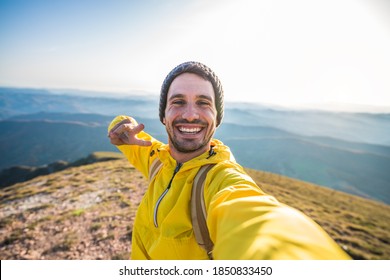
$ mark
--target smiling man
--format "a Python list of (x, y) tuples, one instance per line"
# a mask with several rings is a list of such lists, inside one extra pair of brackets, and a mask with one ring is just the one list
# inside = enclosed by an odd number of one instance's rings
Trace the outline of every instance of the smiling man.
[(167, 132), (169, 136), (170, 151), (173, 158), (180, 162), (185, 162), (207, 151), (210, 147), (210, 143), (216, 128), (216, 120), (217, 112), (215, 104), (214, 90), (211, 83), (196, 74), (188, 73), (183, 73), (172, 82), (167, 96), (167, 104), (162, 118), (162, 122), (166, 127)]
[[(161, 122), (165, 125), (168, 136), (168, 145), (153, 138), (144, 131), (144, 126), (129, 116), (118, 116), (113, 120), (108, 129), (111, 143), (117, 146), (125, 155), (129, 161), (149, 179), (149, 186), (139, 206), (134, 225), (132, 240), (132, 259), (230, 259), (349, 259), (348, 255), (329, 237), (321, 227), (302, 213), (279, 202), (273, 197), (263, 192), (236, 161), (228, 147), (218, 140), (212, 138), (223, 117), (223, 90), (219, 79), (210, 68), (198, 62), (186, 62), (174, 68), (165, 79), (161, 88), (159, 114)], [(202, 202), (206, 213), (206, 225), (211, 245), (205, 248), (198, 244), (194, 231), (198, 231), (198, 226), (194, 225), (191, 214), (195, 211), (191, 207), (192, 189), (196, 187), (197, 175), (203, 166), (210, 166), (203, 178), (204, 185)]]

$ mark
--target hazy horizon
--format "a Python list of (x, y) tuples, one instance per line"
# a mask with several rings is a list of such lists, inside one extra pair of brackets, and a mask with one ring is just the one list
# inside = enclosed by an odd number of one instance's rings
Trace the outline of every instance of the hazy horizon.
[(298, 0), (258, 1), (253, 0), (235, 1), (174, 0), (168, 1), (86, 1), (66, 0), (52, 1), (2, 0), (0, 4), (0, 85), (10, 87), (63, 88), (112, 92), (140, 91), (158, 92), (164, 78), (171, 69), (183, 61), (194, 60), (200, 61), (211, 67), (221, 79), (227, 100), (236, 101), (246, 101), (288, 107), (316, 106), (321, 108), (328, 104), (353, 104), (357, 107), (390, 107), (390, 13), (390, 4), (383, 0), (339, 1), (335, 0), (323, 1)]
[[(231, 99), (227, 96), (225, 96), (225, 107), (237, 107), (237, 104), (245, 104), (249, 106), (256, 106), (269, 107), (270, 109), (281, 110), (308, 110), (334, 112), (359, 113), (390, 114), (390, 106), (384, 106), (366, 105), (350, 103), (339, 103), (335, 102), (323, 103), (306, 103), (291, 105), (284, 105), (248, 100), (239, 100)], [(57, 94), (78, 95), (87, 97), (126, 98), (136, 97), (139, 98), (155, 98), (157, 102), (159, 97), (159, 92), (155, 92), (139, 90), (130, 90), (121, 92), (109, 91), (102, 91), (89, 89), (65, 88), (31, 87), (16, 87), (0, 85), (0, 88), (7, 88), (25, 90), (39, 90), (46, 91), (52, 94)]]

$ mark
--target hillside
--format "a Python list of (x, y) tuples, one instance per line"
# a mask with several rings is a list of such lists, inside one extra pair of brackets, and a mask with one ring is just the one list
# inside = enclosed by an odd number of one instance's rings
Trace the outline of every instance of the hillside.
[[(140, 173), (122, 159), (69, 168), (53, 174), (38, 177), (26, 182), (16, 184), (0, 190), (0, 259), (127, 259), (130, 254), (132, 227), (136, 210), (147, 183)], [(265, 191), (272, 194), (280, 200), (301, 210), (316, 221), (355, 259), (390, 259), (390, 206), (314, 185), (275, 174), (247, 169), (248, 172)]]
[[(313, 137), (298, 135), (272, 127), (239, 125), (230, 123), (223, 123), (218, 129), (215, 136), (230, 147), (238, 161), (245, 167), (276, 173), (321, 185), (338, 190), (380, 201), (390, 204), (390, 193), (389, 189), (390, 175), (390, 147), (364, 143), (350, 142), (328, 137)], [(110, 144), (107, 137), (107, 126), (114, 116), (107, 116), (92, 114), (50, 113), (42, 112), (33, 114), (15, 116), (7, 120), (0, 121), (0, 174), (8, 174), (10, 170), (1, 171), (1, 169), (9, 169), (19, 165), (37, 167), (59, 161), (71, 162), (87, 156), (96, 150), (116, 151), (115, 147)], [(146, 131), (156, 138), (166, 142), (166, 137), (165, 127), (156, 119), (136, 118), (145, 125)]]

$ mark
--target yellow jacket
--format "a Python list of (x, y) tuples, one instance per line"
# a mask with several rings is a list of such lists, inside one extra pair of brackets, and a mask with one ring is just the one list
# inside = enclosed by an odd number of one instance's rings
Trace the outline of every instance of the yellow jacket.
[[(204, 196), (207, 212), (207, 224), (214, 246), (213, 255), (214, 259), (349, 259), (348, 255), (327, 235), (321, 227), (302, 213), (279, 202), (273, 197), (264, 193), (235, 161), (228, 147), (217, 140), (212, 139), (213, 153), (207, 152), (179, 166), (170, 155), (168, 146), (154, 139), (145, 132), (141, 132), (136, 137), (152, 141), (152, 146), (120, 145), (119, 149), (127, 158), (144, 176), (149, 177), (149, 166), (157, 156), (164, 165), (150, 184), (139, 206), (134, 224), (132, 240), (132, 259), (208, 259), (206, 252), (197, 243), (193, 233), (190, 210), (190, 201), (193, 180), (202, 164), (217, 163), (209, 172), (205, 182)], [(118, 115), (109, 126), (109, 130), (126, 117)]]

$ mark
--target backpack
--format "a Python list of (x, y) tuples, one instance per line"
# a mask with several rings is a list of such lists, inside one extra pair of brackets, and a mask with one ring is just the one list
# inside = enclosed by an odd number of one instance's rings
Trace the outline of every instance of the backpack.
[[(208, 171), (216, 164), (208, 164), (202, 166), (199, 170), (194, 178), (192, 189), (191, 202), (191, 216), (193, 229), (196, 240), (199, 246), (201, 246), (206, 252), (210, 259), (213, 259), (212, 254), (213, 247), (214, 245), (210, 238), (208, 229), (206, 221), (206, 209), (204, 199), (204, 189), (205, 181)], [(152, 163), (149, 170), (149, 181), (152, 181), (162, 166), (162, 163), (157, 157)]]

